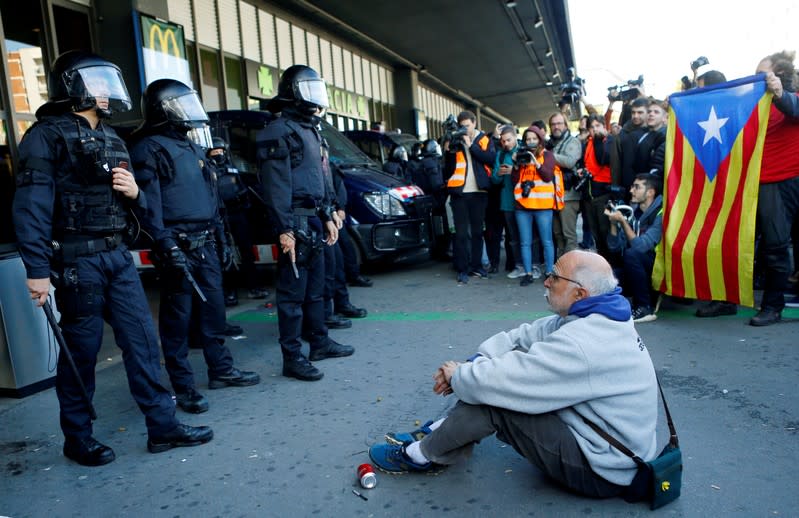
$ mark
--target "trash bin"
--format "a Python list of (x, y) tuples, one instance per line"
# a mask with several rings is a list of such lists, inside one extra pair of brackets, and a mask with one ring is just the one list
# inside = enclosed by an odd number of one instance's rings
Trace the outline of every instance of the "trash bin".
[(54, 384), (59, 349), (54, 335), (48, 324), (44, 311), (36, 305), (27, 295), (26, 274), (22, 261), (14, 245), (0, 245), (0, 395), (20, 398), (50, 387)]

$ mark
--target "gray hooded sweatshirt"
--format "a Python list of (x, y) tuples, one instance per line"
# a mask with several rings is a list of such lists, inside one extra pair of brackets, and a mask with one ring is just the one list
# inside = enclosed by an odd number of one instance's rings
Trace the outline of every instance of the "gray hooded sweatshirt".
[(654, 368), (647, 349), (635, 329), (632, 320), (618, 321), (597, 312), (583, 317), (571, 315), (565, 318), (556, 315), (539, 319), (531, 324), (524, 324), (514, 330), (497, 334), (482, 343), (477, 351), (482, 355), (457, 367), (451, 381), (454, 394), (466, 403), (488, 405), (529, 414), (556, 413), (569, 428), (595, 473), (613, 483), (626, 486), (630, 484), (636, 472), (636, 465), (630, 458), (614, 448), (583, 421), (585, 417), (613, 436), (646, 461), (654, 459), (666, 444), (658, 448), (656, 436), (658, 409), (658, 388)]

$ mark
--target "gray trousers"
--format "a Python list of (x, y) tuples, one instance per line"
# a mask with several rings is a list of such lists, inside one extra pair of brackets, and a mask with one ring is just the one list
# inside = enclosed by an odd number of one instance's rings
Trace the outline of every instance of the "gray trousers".
[(453, 464), (470, 456), (475, 443), (481, 439), (496, 433), (498, 439), (510, 445), (520, 454), (543, 471), (545, 475), (574, 492), (586, 496), (600, 498), (619, 496), (625, 487), (611, 483), (594, 473), (571, 432), (559, 417), (553, 413), (531, 415), (485, 405), (474, 405), (458, 402), (441, 426), (421, 441), (420, 448), (425, 457), (438, 464)]

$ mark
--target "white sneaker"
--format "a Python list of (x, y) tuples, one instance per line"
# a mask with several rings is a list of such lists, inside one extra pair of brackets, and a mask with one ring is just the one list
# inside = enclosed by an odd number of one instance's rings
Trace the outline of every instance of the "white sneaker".
[(516, 268), (512, 271), (507, 274), (507, 278), (514, 279), (519, 278), (524, 276), (526, 272), (525, 272), (524, 268), (520, 266), (516, 266)]
[(532, 268), (532, 275), (533, 279), (537, 279), (536, 280), (541, 278), (542, 274), (540, 267), (538, 265), (534, 265)]

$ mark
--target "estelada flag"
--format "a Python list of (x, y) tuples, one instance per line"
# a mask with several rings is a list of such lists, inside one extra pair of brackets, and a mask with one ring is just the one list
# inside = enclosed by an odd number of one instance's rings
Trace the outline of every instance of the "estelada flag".
[(753, 278), (755, 222), (762, 152), (772, 97), (766, 89), (765, 76), (761, 74), (708, 87), (675, 94), (669, 97), (670, 111), (667, 131), (663, 204), (663, 236), (657, 252), (652, 278), (653, 288), (669, 295), (705, 300), (718, 300), (753, 306)]

